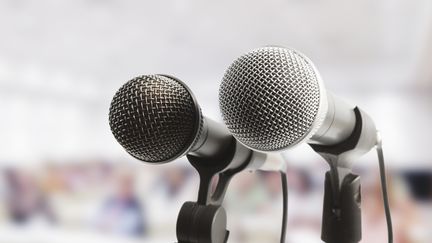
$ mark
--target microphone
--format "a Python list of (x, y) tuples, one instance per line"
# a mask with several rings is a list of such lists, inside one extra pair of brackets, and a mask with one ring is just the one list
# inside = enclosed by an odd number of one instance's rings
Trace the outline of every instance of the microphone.
[(252, 154), (248, 169), (279, 170), (282, 166), (282, 160), (276, 161), (265, 154), (250, 150), (237, 142), (223, 125), (203, 116), (200, 108), (191, 90), (181, 81), (174, 77), (166, 75), (141, 75), (127, 82), (117, 91), (112, 100), (109, 112), (109, 122), (113, 135), (119, 143), (130, 155), (144, 162), (155, 164), (167, 163), (185, 155), (203, 158), (199, 161), (211, 161), (230, 151), (234, 145), (236, 149), (232, 166), (237, 166)]
[[(286, 166), (280, 154), (268, 154), (251, 150), (237, 141), (224, 126), (203, 116), (199, 106), (194, 96), (188, 87), (178, 79), (167, 75), (142, 75), (127, 82), (117, 91), (112, 100), (109, 113), (109, 122), (113, 135), (123, 148), (132, 156), (144, 162), (153, 164), (168, 163), (186, 154), (189, 161), (199, 174), (200, 180), (197, 202), (187, 202), (183, 204), (177, 219), (176, 233), (179, 242), (212, 242), (219, 243), (226, 242), (229, 234), (226, 228), (226, 213), (221, 205), (230, 181), (234, 175), (245, 169), (252, 170), (260, 170), (279, 171), (283, 180), (284, 198), (284, 205), (287, 201), (285, 168)], [(286, 206), (284, 206), (281, 237), (285, 239), (285, 229), (287, 217)], [(212, 180), (216, 174), (219, 178), (214, 190), (212, 190)]]
[(372, 120), (365, 112), (360, 111), (362, 124), (358, 124), (358, 117), (355, 106), (349, 105), (333, 95), (325, 89), (319, 73), (313, 64), (306, 56), (295, 50), (279, 47), (264, 47), (252, 51), (241, 56), (230, 65), (223, 78), (219, 92), (219, 102), (224, 121), (231, 133), (242, 143), (250, 148), (261, 151), (277, 151), (287, 149), (304, 142), (311, 144), (315, 149), (324, 146), (335, 146), (345, 142), (354, 132), (357, 124), (362, 135), (355, 145), (354, 154), (358, 156), (369, 151), (377, 142), (376, 129)]
[(376, 146), (379, 157), (382, 189), (390, 242), (392, 242), (392, 233), (390, 212), (386, 190), (383, 155), (381, 149), (381, 144), (373, 121), (365, 112), (358, 108), (347, 104), (325, 90), (319, 73), (313, 64), (306, 56), (295, 50), (279, 47), (264, 47), (252, 51), (241, 56), (230, 65), (223, 77), (219, 92), (219, 103), (224, 122), (235, 138), (249, 148), (260, 151), (278, 151), (290, 148), (305, 141), (330, 164), (330, 170), (326, 173), (321, 238), (325, 242), (359, 242), (361, 238), (361, 202), (360, 177), (351, 171), (353, 159), (358, 157), (369, 151)]

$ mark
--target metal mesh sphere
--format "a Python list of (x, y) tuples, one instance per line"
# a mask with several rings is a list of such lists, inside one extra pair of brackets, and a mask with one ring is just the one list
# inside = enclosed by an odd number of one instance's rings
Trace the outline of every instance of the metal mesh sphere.
[(229, 130), (240, 142), (254, 149), (265, 151), (277, 151), (294, 145), (309, 135), (320, 109), (320, 79), (313, 66), (303, 55), (293, 50), (279, 47), (264, 47), (250, 52), (240, 57), (232, 63), (224, 75), (219, 92), (219, 102), (223, 118)]
[(109, 123), (113, 134), (117, 140), (125, 149), (129, 153), (133, 156), (143, 161), (155, 163), (170, 161), (184, 154), (192, 145), (200, 129), (200, 111), (190, 91), (179, 81), (173, 78), (160, 75), (143, 75), (135, 78), (129, 81), (120, 88), (115, 95), (112, 101), (109, 114)]

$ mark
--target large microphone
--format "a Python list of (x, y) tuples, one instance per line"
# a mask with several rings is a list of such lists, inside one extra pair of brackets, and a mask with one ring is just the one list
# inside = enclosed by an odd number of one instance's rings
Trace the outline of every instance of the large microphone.
[(235, 140), (229, 132), (223, 125), (203, 116), (200, 108), (191, 90), (179, 79), (166, 75), (141, 75), (127, 82), (117, 91), (112, 100), (109, 113), (109, 123), (114, 137), (130, 155), (144, 162), (151, 163), (167, 163), (185, 155), (203, 158), (203, 161), (211, 161), (232, 150), (232, 146), (236, 146), (236, 152), (233, 158), (233, 164), (244, 162), (248, 158), (252, 158), (249, 164), (248, 169), (277, 170), (282, 168), (282, 160), (276, 161), (263, 153), (252, 151), (240, 144), (235, 144)]
[(320, 75), (311, 61), (298, 51), (280, 47), (264, 47), (252, 51), (241, 56), (230, 65), (223, 78), (219, 93), (219, 102), (224, 121), (232, 134), (242, 143), (248, 147), (259, 151), (279, 151), (306, 142), (330, 164), (330, 170), (326, 173), (322, 231), (321, 239), (326, 242), (360, 242), (361, 236), (360, 177), (351, 172), (353, 159), (369, 151), (376, 145), (380, 160), (380, 166), (384, 200), (389, 231), (389, 243), (392, 239), (391, 222), (385, 184), (384, 164), (380, 150), (380, 143), (374, 123), (370, 117), (363, 111), (340, 100), (325, 90)]
[[(354, 106), (349, 105), (326, 91), (318, 71), (310, 60), (298, 51), (280, 47), (264, 47), (252, 51), (241, 56), (230, 65), (223, 78), (219, 93), (220, 108), (225, 122), (231, 133), (243, 144), (253, 149), (261, 151), (278, 151), (292, 147), (303, 142), (320, 145), (336, 145), (343, 142), (349, 138), (355, 130), (357, 118)], [(363, 140), (357, 142), (355, 151), (357, 156), (370, 150), (376, 143), (376, 130), (373, 122), (366, 113), (361, 112), (362, 118), (361, 131)]]

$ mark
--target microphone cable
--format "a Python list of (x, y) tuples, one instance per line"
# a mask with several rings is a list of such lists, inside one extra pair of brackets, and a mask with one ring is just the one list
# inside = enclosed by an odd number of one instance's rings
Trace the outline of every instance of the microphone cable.
[(283, 204), (282, 220), (282, 224), (280, 240), (281, 243), (285, 243), (286, 235), (287, 222), (288, 212), (288, 189), (287, 176), (285, 171), (280, 171), (281, 180), (282, 184)]
[(384, 207), (386, 220), (388, 233), (388, 241), (389, 243), (393, 243), (393, 231), (391, 215), (389, 203), (389, 199), (388, 195), (386, 178), (385, 167), (383, 150), (382, 145), (382, 140), (380, 135), (378, 132), (377, 137), (377, 142), (376, 149), (378, 157), (379, 166), (380, 174), (381, 185), (383, 200)]

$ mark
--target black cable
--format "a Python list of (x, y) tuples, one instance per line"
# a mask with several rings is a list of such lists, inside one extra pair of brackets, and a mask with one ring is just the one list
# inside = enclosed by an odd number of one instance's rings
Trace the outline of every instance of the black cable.
[(388, 242), (391, 243), (393, 242), (393, 235), (392, 222), (389, 203), (387, 188), (385, 169), (384, 157), (383, 152), (381, 139), (379, 137), (378, 139), (378, 143), (376, 147), (379, 162), (380, 176), (384, 206), (385, 213), (387, 225), (388, 235)]
[(288, 210), (288, 186), (286, 173), (282, 171), (280, 171), (282, 184), (283, 202), (283, 209), (282, 224), (280, 241), (281, 243), (285, 243), (286, 235), (287, 222)]

